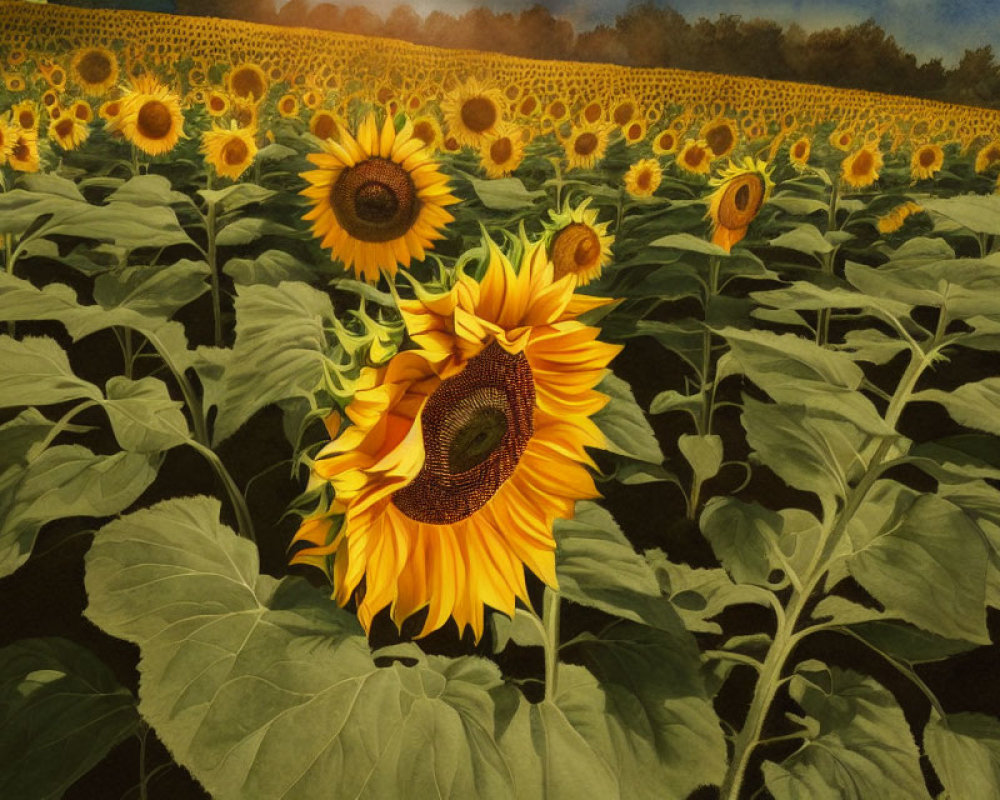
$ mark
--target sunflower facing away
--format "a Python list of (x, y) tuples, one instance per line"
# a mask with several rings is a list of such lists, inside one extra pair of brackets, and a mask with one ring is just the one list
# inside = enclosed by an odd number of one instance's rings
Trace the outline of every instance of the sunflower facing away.
[(178, 97), (150, 76), (142, 76), (135, 80), (133, 87), (122, 100), (121, 110), (117, 118), (109, 123), (109, 129), (113, 131), (120, 130), (127, 140), (140, 150), (152, 156), (164, 154), (173, 149), (183, 134), (183, 118)]
[(379, 132), (374, 114), (369, 114), (359, 127), (356, 138), (341, 128), (339, 142), (328, 138), (323, 144), (324, 152), (309, 155), (308, 159), (319, 168), (300, 174), (310, 185), (300, 193), (312, 201), (314, 207), (302, 217), (312, 221), (313, 233), (332, 254), (366, 280), (377, 281), (383, 268), (393, 277), (399, 264), (407, 268), (413, 259), (422, 260), (434, 240), (444, 238), (441, 229), (455, 218), (444, 207), (459, 202), (449, 191), (448, 180), (426, 150), (423, 142), (412, 135), (412, 124), (408, 121), (398, 133), (388, 117)]
[(541, 242), (527, 246), (519, 270), (491, 243), (489, 264), (481, 283), (463, 274), (450, 292), (430, 295), (418, 289), (418, 300), (399, 302), (409, 334), (424, 350), (401, 351), (381, 370), (367, 369), (346, 414), (353, 423), (323, 449), (313, 467), (314, 478), (331, 483), (336, 497), (329, 511), (306, 520), (294, 539), (313, 545), (297, 552), (292, 561), (324, 567), (333, 580), (333, 597), (343, 606), (364, 580), (357, 616), (367, 630), (376, 614), (388, 606), (396, 626), (426, 607), (422, 637), (454, 618), (460, 630), (471, 627), (477, 641), (483, 633), (485, 605), (512, 616), (517, 598), (528, 603), (524, 567), (550, 586), (556, 587), (553, 520), (572, 517), (576, 500), (599, 496), (585, 465), (593, 464), (584, 447), (604, 447), (605, 438), (590, 419), (608, 400), (593, 389), (620, 348), (595, 341), (599, 331), (576, 320), (576, 316), (609, 300), (573, 295), (574, 280), (556, 280)]
[(253, 162), (258, 150), (252, 129), (238, 128), (234, 124), (228, 129), (215, 127), (202, 133), (201, 151), (205, 156), (206, 162), (213, 167), (217, 175), (237, 180)]
[(575, 275), (578, 286), (586, 285), (598, 277), (604, 266), (610, 262), (614, 237), (606, 233), (610, 222), (597, 223), (598, 210), (587, 208), (592, 200), (588, 197), (573, 209), (568, 202), (560, 212), (550, 211), (552, 222), (544, 225), (548, 253), (553, 265), (554, 279), (558, 280), (567, 275)]
[(746, 157), (741, 166), (732, 161), (719, 177), (709, 182), (718, 188), (708, 197), (709, 208), (706, 216), (712, 223), (712, 242), (729, 252), (733, 246), (744, 238), (749, 226), (767, 199), (774, 185), (765, 162)]

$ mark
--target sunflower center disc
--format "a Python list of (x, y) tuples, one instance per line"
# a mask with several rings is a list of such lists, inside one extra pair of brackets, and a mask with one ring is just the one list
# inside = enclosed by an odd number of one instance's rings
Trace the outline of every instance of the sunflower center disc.
[(494, 162), (501, 165), (505, 163), (511, 158), (512, 152), (512, 144), (509, 138), (505, 136), (495, 141), (490, 147), (490, 156)]
[(160, 139), (166, 137), (173, 128), (173, 120), (169, 110), (162, 102), (154, 100), (143, 104), (137, 116), (137, 128), (144, 137), (151, 139)]
[(868, 150), (862, 150), (855, 159), (852, 166), (852, 171), (855, 176), (863, 176), (868, 174), (872, 167), (874, 162), (873, 158)]
[(29, 160), (30, 152), (28, 145), (23, 140), (19, 139), (11, 151), (14, 158), (19, 161), (25, 161)]
[(234, 138), (225, 143), (222, 153), (223, 160), (227, 165), (234, 166), (243, 164), (249, 154), (249, 149), (243, 140), (238, 138)]
[(497, 111), (492, 101), (485, 97), (476, 96), (466, 101), (461, 108), (461, 118), (464, 125), (473, 132), (479, 134), (489, 129), (496, 123)]
[(927, 168), (934, 164), (935, 158), (935, 153), (931, 150), (928, 149), (921, 152), (919, 158), (919, 162), (921, 166)]
[(79, 72), (82, 78), (88, 82), (94, 84), (99, 84), (108, 79), (111, 74), (111, 65), (107, 57), (103, 54), (97, 51), (92, 51), (84, 55), (81, 60), (79, 66)]
[(584, 156), (588, 155), (595, 151), (598, 145), (598, 137), (594, 134), (590, 132), (584, 132), (576, 138), (574, 145), (575, 152), (579, 155)]
[(392, 499), (397, 508), (409, 517), (419, 522), (442, 525), (459, 522), (481, 509), (513, 473), (534, 431), (534, 408), (535, 394), (532, 372), (524, 354), (510, 354), (494, 342), (469, 362), (461, 373), (442, 382), (429, 399), (421, 415), (425, 461), (420, 473), (410, 484), (394, 494)]
[(718, 213), (718, 223), (729, 230), (745, 229), (756, 216), (763, 202), (764, 188), (763, 182), (757, 174), (746, 174), (735, 179), (735, 183), (728, 188), (722, 198)]
[(67, 118), (59, 121), (56, 125), (55, 130), (58, 136), (63, 137), (67, 137), (73, 130), (74, 125), (72, 120)]
[(726, 125), (718, 125), (712, 129), (707, 133), (706, 140), (710, 148), (717, 157), (730, 149), (733, 143), (733, 135), (731, 129)]
[(734, 200), (734, 204), (739, 211), (745, 211), (750, 199), (750, 191), (748, 186), (745, 184), (738, 188)]
[(415, 186), (407, 171), (398, 163), (379, 157), (371, 157), (341, 172), (332, 190), (331, 204), (338, 222), (353, 238), (368, 242), (385, 242), (401, 237), (409, 230), (417, 216), (419, 207)]

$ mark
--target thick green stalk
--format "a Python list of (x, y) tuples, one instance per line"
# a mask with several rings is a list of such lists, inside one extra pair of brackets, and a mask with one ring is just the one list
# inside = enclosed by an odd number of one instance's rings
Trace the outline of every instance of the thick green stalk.
[(557, 692), (558, 676), (559, 626), (560, 598), (558, 592), (546, 587), (543, 599), (543, 610), (542, 619), (545, 636), (545, 699), (553, 702)]
[(212, 449), (195, 441), (191, 441), (190, 445), (205, 457), (221, 481), (236, 515), (238, 533), (243, 537), (255, 542), (255, 533), (252, 519), (243, 494), (219, 457)]
[(207, 241), (207, 248), (206, 255), (210, 271), (211, 290), (213, 309), (214, 337), (214, 343), (216, 347), (222, 347), (221, 304), (221, 292), (216, 250), (216, 220), (217, 212), (215, 203), (209, 202), (206, 221)]

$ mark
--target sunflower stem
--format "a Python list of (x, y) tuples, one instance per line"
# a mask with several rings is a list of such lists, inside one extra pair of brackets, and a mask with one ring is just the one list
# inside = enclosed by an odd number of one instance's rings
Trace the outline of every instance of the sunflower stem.
[(212, 303), (213, 307), (214, 343), (216, 347), (222, 347), (221, 306), (221, 298), (220, 283), (217, 264), (216, 245), (216, 219), (217, 211), (215, 203), (210, 201), (208, 205), (208, 210), (206, 219), (207, 241), (207, 250), (206, 255), (210, 271)]
[(219, 457), (211, 448), (192, 440), (187, 443), (205, 457), (221, 481), (235, 513), (238, 531), (239, 535), (251, 541), (256, 542), (254, 527), (245, 498), (243, 494)]
[(146, 766), (146, 759), (147, 739), (149, 732), (149, 727), (144, 722), (138, 735), (139, 743), (139, 796), (140, 800), (148, 800), (148, 784), (149, 776)]
[(546, 587), (544, 593), (542, 622), (545, 633), (545, 699), (553, 702), (557, 692), (558, 675), (559, 627), (560, 598), (558, 592)]

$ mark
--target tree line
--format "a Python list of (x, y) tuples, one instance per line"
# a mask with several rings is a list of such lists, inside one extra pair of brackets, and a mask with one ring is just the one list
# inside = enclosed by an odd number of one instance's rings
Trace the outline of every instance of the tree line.
[[(423, 17), (402, 3), (383, 17), (362, 6), (290, 0), (276, 10), (274, 0), (158, 0), (187, 15), (233, 18), (269, 24), (304, 27), (399, 39), (423, 45), (491, 51), (532, 58), (601, 62), (640, 67), (674, 67), (910, 95), (967, 104), (1000, 107), (1000, 66), (990, 45), (967, 49), (955, 67), (946, 69), (939, 57), (921, 63), (872, 19), (855, 25), (829, 28), (808, 32), (797, 24), (785, 26), (769, 20), (726, 14), (690, 22), (674, 9), (649, 2), (632, 5), (611, 24), (578, 33), (572, 24), (540, 5), (515, 13), (479, 8), (457, 15), (435, 10)], [(59, 0), (62, 4), (93, 7), (150, 8), (148, 0)]]

